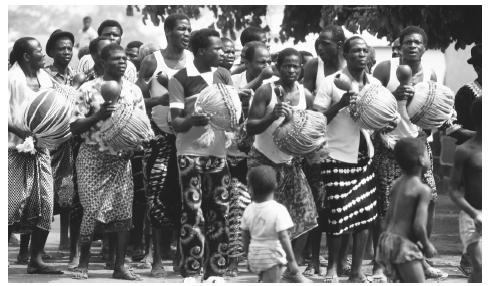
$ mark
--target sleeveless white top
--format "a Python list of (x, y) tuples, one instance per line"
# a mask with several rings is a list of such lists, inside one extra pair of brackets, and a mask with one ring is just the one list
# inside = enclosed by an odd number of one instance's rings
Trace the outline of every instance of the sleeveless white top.
[[(406, 106), (407, 100), (402, 100), (398, 102), (398, 109), (401, 119), (396, 128), (392, 131), (386, 134), (381, 134), (381, 137), (384, 143), (391, 149), (393, 149), (396, 142), (402, 138), (409, 137), (417, 137), (419, 133), (420, 129), (417, 125), (413, 124), (410, 120), (407, 111)], [(391, 62), (390, 73), (387, 89), (393, 92), (400, 84), (398, 80), (396, 75), (396, 71), (399, 65), (399, 58), (394, 58), (389, 62)], [(423, 69), (423, 77), (422, 82), (429, 81), (431, 77), (431, 70)]]
[[(275, 144), (273, 140), (273, 132), (281, 125), (284, 120), (284, 117), (281, 117), (276, 120), (263, 132), (259, 134), (255, 135), (255, 140), (253, 146), (270, 160), (277, 164), (285, 163), (290, 161), (294, 157), (291, 155), (289, 155), (279, 150), (279, 149)], [(305, 110), (307, 106), (306, 105), (306, 100), (303, 85), (298, 84), (299, 94), (299, 101), (298, 105), (292, 107), (298, 110)], [(265, 110), (265, 115), (266, 115), (272, 112), (276, 103), (278, 102), (277, 97), (274, 91), (275, 87), (274, 83), (270, 83), (271, 88), (272, 92), (270, 101)]]
[[(351, 119), (349, 107), (344, 107), (339, 110), (334, 118), (327, 124), (326, 134), (327, 148), (329, 152), (329, 157), (335, 160), (353, 164), (357, 164), (359, 155), (360, 139), (360, 133), (362, 133), (366, 141), (368, 153), (368, 157), (372, 158), (374, 154), (374, 149), (368, 131), (361, 129), (357, 122)], [(324, 112), (340, 101), (345, 92), (336, 87), (334, 83), (335, 74), (341, 73), (349, 77), (352, 83), (352, 87), (351, 91), (359, 93), (360, 89), (360, 83), (353, 78), (346, 67), (339, 71), (326, 77), (324, 84), (317, 92), (314, 102), (314, 108), (320, 112)], [(367, 73), (366, 75), (368, 82), (374, 84), (381, 84), (378, 80)]]
[(319, 90), (320, 86), (324, 84), (325, 79), (324, 68), (324, 64), (323, 60), (319, 57), (318, 58), (317, 57), (318, 61), (317, 63), (318, 65), (317, 67), (317, 71), (315, 85), (315, 93)]
[[(174, 69), (167, 66), (162, 55), (161, 50), (156, 50), (153, 54), (155, 57), (157, 65), (155, 70), (151, 78), (151, 87), (149, 92), (151, 98), (161, 95), (168, 91), (168, 90), (157, 81), (157, 74), (162, 71), (167, 74), (168, 80), (176, 74), (180, 69)], [(169, 106), (158, 105), (153, 107), (151, 113), (152, 119), (158, 128), (167, 133), (175, 134), (170, 125), (171, 117), (169, 110)], [(189, 50), (184, 50), (185, 58), (185, 64), (183, 68), (187, 66), (189, 62), (193, 62), (193, 55)]]

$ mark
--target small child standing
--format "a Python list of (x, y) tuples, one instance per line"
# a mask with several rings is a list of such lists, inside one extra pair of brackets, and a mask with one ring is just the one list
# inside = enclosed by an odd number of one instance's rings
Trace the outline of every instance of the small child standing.
[(276, 172), (269, 166), (263, 165), (251, 169), (248, 173), (248, 182), (249, 190), (253, 198), (253, 202), (245, 209), (241, 224), (244, 246), (244, 252), (247, 253), (249, 267), (252, 272), (258, 273), (260, 282), (269, 283), (279, 283), (284, 267), (288, 263), (288, 267), (294, 278), (296, 278), (294, 282), (312, 282), (300, 274), (293, 252), (288, 231), (293, 225), (292, 220), (285, 206), (279, 203), (274, 200), (274, 192), (277, 187)]
[(473, 102), (471, 112), (476, 129), (476, 133), (473, 137), (457, 147), (454, 156), (454, 165), (452, 169), (450, 185), (450, 195), (455, 204), (461, 209), (459, 216), (459, 228), (461, 239), (464, 249), (464, 253), (468, 254), (473, 270), (467, 282), (478, 283), (482, 283), (482, 253), (481, 240), (482, 236), (481, 232), (482, 224), (482, 136), (481, 132), (482, 122), (482, 111), (481, 96)]
[(436, 254), (436, 250), (428, 239), (426, 228), (427, 224), (428, 206), (431, 199), (431, 192), (428, 186), (421, 182), (421, 175), (424, 168), (428, 168), (430, 164), (425, 144), (416, 138), (403, 138), (396, 143), (394, 150), (395, 157), (402, 171), (402, 176), (395, 181), (391, 190), (391, 204), (385, 219), (386, 227), (379, 239), (376, 261), (384, 267), (385, 273), (392, 282), (397, 281), (415, 283), (424, 282), (425, 278), (422, 263), (425, 255), (428, 259)]

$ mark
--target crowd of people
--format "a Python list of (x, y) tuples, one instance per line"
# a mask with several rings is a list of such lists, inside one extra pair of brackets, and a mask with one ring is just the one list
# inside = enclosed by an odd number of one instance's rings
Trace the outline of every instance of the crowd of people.
[[(430, 242), (437, 192), (433, 174), (433, 157), (428, 139), (433, 130), (424, 130), (411, 122), (406, 110), (414, 94), (414, 84), (437, 80), (435, 72), (421, 64), (428, 40), (423, 29), (412, 25), (403, 29), (395, 43), (392, 59), (376, 64), (373, 48), (359, 35), (346, 38), (341, 26), (329, 25), (323, 29), (315, 43), (317, 57), (288, 47), (275, 55), (270, 54), (266, 32), (257, 27), (247, 27), (240, 36), (241, 58), (237, 60), (234, 42), (212, 29), (192, 30), (189, 18), (183, 14), (172, 14), (164, 20), (165, 49), (151, 43), (131, 42), (124, 48), (120, 45), (124, 29), (116, 20), (104, 20), (96, 31), (90, 28), (91, 18), (85, 17), (79, 40), (69, 31), (56, 30), (51, 34), (44, 50), (53, 60), (53, 65), (44, 66), (43, 47), (34, 37), (22, 37), (15, 42), (9, 60), (9, 135), (8, 154), (9, 240), (13, 233), (21, 233), (18, 263), (27, 264), (27, 274), (60, 274), (64, 273), (45, 262), (44, 248), (51, 226), (53, 215), (60, 214), (61, 230), (60, 249), (70, 249), (68, 269), (74, 279), (89, 279), (90, 248), (94, 242), (102, 240), (102, 257), (116, 279), (142, 280), (126, 259), (129, 253), (139, 266), (151, 268), (151, 276), (164, 278), (168, 270), (163, 265), (163, 259), (173, 259), (173, 271), (181, 274), (184, 282), (224, 282), (224, 276), (237, 277), (239, 263), (247, 260), (248, 270), (257, 274), (260, 282), (312, 282), (306, 276), (321, 275), (326, 283), (337, 283), (340, 276), (349, 276), (349, 282), (423, 282), (427, 278), (446, 278), (447, 274), (433, 266), (429, 259), (436, 254), (435, 246)], [(481, 45), (476, 45), (468, 62), (477, 72), (477, 79), (458, 90), (454, 106), (458, 115), (437, 130), (458, 140), (450, 187), (451, 198), (461, 208), (460, 229), (464, 261), (471, 269), (469, 281), (481, 283)], [(37, 134), (25, 126), (24, 109), (44, 90), (61, 88), (71, 94), (73, 109), (70, 119), (71, 138), (53, 149), (36, 146), (33, 152), (24, 152), (18, 147)], [(275, 131), (301, 110), (313, 110), (324, 114), (327, 124), (326, 138), (328, 157), (319, 163), (283, 152), (274, 139)], [(373, 132), (362, 128), (351, 116), (349, 107), (353, 98), (368, 84), (383, 85), (396, 97), (401, 117), (397, 123)], [(224, 130), (214, 129), (211, 144), (196, 144), (208, 131), (213, 115), (197, 111), (196, 103), (210, 85), (233, 86), (237, 92), (242, 110), (233, 140)], [(103, 143), (104, 125), (123, 105), (146, 114), (154, 135), (144, 140), (139, 148), (121, 151)], [(413, 70), (410, 84), (401, 84), (396, 75), (398, 65), (407, 65)], [(338, 73), (351, 80), (351, 89), (345, 93), (333, 83)], [(367, 276), (362, 268), (365, 252), (373, 252), (373, 273)], [(115, 82), (119, 88), (115, 97), (108, 99), (104, 91), (106, 82)], [(80, 49), (80, 61), (76, 69), (70, 67), (74, 46)], [(321, 257), (321, 237), (326, 232), (328, 262)], [(298, 265), (308, 265), (302, 274)], [(320, 267), (326, 263), (326, 274)]]

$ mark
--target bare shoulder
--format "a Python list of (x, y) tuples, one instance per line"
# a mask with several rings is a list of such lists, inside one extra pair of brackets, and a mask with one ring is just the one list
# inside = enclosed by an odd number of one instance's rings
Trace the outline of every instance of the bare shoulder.
[(427, 185), (421, 182), (419, 178), (419, 180), (418, 184), (415, 189), (415, 190), (419, 197), (421, 199), (429, 201), (431, 200), (432, 193), (431, 188)]
[(157, 64), (156, 59), (154, 54), (151, 54), (147, 56), (142, 60), (139, 75), (140, 73), (140, 77), (147, 78), (151, 77), (155, 71), (157, 66)]
[(318, 58), (313, 58), (313, 59), (307, 62), (304, 67), (304, 71), (307, 71), (311, 73), (317, 72), (318, 64)]
[(376, 67), (373, 72), (373, 76), (376, 78), (385, 86), (389, 83), (388, 82), (390, 75), (391, 63), (388, 59), (387, 61), (380, 62)]
[(264, 84), (257, 89), (254, 95), (254, 97), (253, 101), (256, 100), (261, 100), (266, 99), (271, 97), (271, 85), (269, 84)]
[(455, 159), (459, 159), (458, 160), (467, 158), (473, 150), (473, 146), (474, 147), (471, 139), (468, 140), (462, 144), (457, 146), (455, 150), (455, 154), (454, 155)]

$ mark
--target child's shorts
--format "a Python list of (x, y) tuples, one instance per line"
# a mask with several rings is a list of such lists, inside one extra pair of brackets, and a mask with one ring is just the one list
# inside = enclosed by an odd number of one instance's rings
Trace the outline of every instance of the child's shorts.
[(466, 212), (462, 211), (461, 211), (459, 215), (459, 226), (460, 238), (463, 245), (463, 253), (466, 253), (467, 249), (468, 246), (479, 241), (481, 243), (482, 236), (480, 232), (477, 231), (475, 225), (474, 221)]
[(417, 260), (423, 260), (423, 254), (417, 245), (410, 240), (399, 235), (387, 232), (384, 232), (380, 235), (376, 257), (375, 261), (384, 267), (386, 275), (393, 281), (397, 281), (400, 277), (396, 270), (395, 264), (396, 265)]
[(265, 247), (266, 246), (255, 246), (249, 245), (248, 261), (249, 265), (251, 271), (258, 274), (271, 268), (277, 265), (287, 265), (286, 255), (281, 245)]

